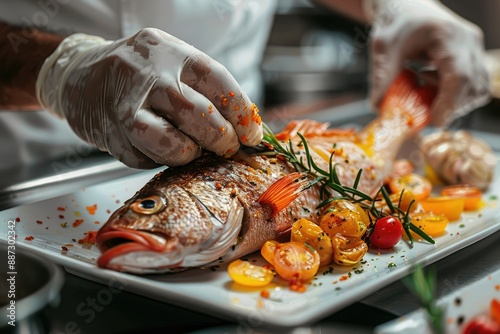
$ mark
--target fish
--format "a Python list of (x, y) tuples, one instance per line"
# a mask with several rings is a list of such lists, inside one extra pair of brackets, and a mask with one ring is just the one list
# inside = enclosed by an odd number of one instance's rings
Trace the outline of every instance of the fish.
[[(136, 274), (146, 274), (176, 272), (192, 268), (204, 268), (227, 263), (259, 250), (267, 240), (282, 240), (289, 235), (293, 222), (302, 218), (317, 222), (322, 214), (318, 205), (322, 200), (319, 185), (313, 185), (310, 177), (297, 169), (281, 155), (266, 156), (257, 148), (246, 148), (229, 157), (207, 154), (184, 166), (166, 168), (157, 174), (110, 216), (97, 234), (96, 241), (101, 254), (97, 260), (98, 267)], [(412, 72), (404, 69), (390, 86), (375, 120), (359, 131), (352, 129), (330, 129), (329, 124), (310, 120), (292, 120), (275, 138), (292, 147), (296, 156), (306, 159), (306, 152), (302, 138), (306, 139), (311, 157), (318, 166), (327, 170), (332, 162), (341, 184), (351, 186), (358, 181), (357, 189), (368, 194), (375, 194), (389, 175), (399, 150), (406, 140), (424, 128), (430, 122), (430, 107), (435, 95), (434, 89), (420, 85)], [(269, 143), (263, 142), (261, 148), (269, 148)], [(360, 177), (355, 181), (361, 169)]]

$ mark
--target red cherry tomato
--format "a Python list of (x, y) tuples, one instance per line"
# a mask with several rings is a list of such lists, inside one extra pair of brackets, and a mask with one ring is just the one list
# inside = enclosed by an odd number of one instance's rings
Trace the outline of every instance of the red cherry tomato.
[(403, 234), (403, 228), (402, 224), (398, 218), (393, 216), (386, 216), (380, 218), (376, 221), (371, 234), (369, 238), (370, 246), (381, 249), (389, 249), (394, 247), (398, 243), (401, 238)]
[(496, 334), (500, 333), (500, 325), (492, 318), (488, 314), (483, 314), (474, 318), (466, 324), (464, 329), (463, 334)]

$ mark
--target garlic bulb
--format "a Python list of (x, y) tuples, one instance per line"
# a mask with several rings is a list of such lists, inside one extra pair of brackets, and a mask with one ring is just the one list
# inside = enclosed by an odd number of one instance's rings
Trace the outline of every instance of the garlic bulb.
[(469, 132), (462, 130), (454, 132), (447, 131), (434, 133), (422, 138), (420, 146), (427, 163), (438, 175), (444, 181), (451, 184), (466, 184), (473, 185), (482, 189), (486, 189), (493, 180), (496, 158), (490, 146), (484, 141), (478, 138), (473, 137)]

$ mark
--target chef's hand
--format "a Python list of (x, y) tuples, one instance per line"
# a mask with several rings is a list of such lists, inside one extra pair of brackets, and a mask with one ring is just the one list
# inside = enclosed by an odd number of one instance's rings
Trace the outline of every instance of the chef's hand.
[(433, 123), (437, 126), (446, 126), (454, 120), (466, 114), (489, 100), (490, 92), (489, 78), (485, 65), (482, 33), (478, 27), (455, 14), (439, 2), (434, 0), (365, 0), (365, 10), (372, 22), (372, 46), (371, 101), (374, 106), (378, 105), (391, 82), (408, 60), (428, 61), (437, 71), (438, 94), (432, 108)]
[(150, 168), (161, 164), (172, 166), (186, 164), (202, 154), (201, 148), (214, 152), (219, 155), (236, 153), (241, 143), (250, 146), (257, 145), (262, 137), (262, 127), (258, 111), (230, 74), (223, 66), (200, 51), (178, 39), (160, 30), (147, 27), (131, 37), (116, 41), (106, 41), (99, 37), (77, 34), (67, 37), (44, 63), (37, 80), (37, 97), (41, 104), (49, 111), (66, 119), (77, 135), (131, 167)]

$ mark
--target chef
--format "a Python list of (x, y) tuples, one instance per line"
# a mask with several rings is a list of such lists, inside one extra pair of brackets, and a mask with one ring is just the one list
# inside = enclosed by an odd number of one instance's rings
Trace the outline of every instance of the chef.
[[(262, 97), (259, 67), (276, 5), (274, 0), (151, 0), (146, 2), (135, 0), (20, 0), (0, 3), (0, 119), (0, 132), (2, 137), (0, 169), (56, 159), (71, 149), (86, 153), (90, 147), (105, 151), (128, 166), (136, 168), (151, 168), (162, 164), (170, 166), (185, 164), (199, 156), (203, 149), (222, 155), (232, 155), (242, 143), (250, 146), (258, 144), (263, 133), (258, 110)], [(319, 0), (320, 4), (371, 25), (371, 102), (375, 108), (392, 80), (408, 60), (427, 61), (436, 70), (439, 92), (432, 109), (434, 124), (445, 125), (487, 101), (489, 94), (488, 76), (484, 66), (482, 34), (478, 27), (458, 16), (435, 0)]]

